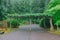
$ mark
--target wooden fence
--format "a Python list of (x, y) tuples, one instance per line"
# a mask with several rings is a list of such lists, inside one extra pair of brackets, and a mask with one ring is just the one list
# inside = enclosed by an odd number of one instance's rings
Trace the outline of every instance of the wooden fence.
[(0, 21), (0, 29), (4, 29), (7, 30), (7, 21), (3, 20), (5, 21)]

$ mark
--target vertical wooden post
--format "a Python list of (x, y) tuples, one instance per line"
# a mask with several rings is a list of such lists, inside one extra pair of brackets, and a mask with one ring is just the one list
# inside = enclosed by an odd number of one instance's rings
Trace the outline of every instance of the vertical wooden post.
[(31, 21), (31, 17), (30, 20), (30, 32), (31, 30), (31, 23), (32, 25)]
[(30, 17), (30, 30), (31, 32), (31, 27), (32, 23), (31, 16)]
[(2, 31), (4, 26), (3, 21), (0, 21), (1, 24), (2, 22), (2, 26), (0, 26), (1, 29), (2, 27)]
[(6, 20), (2, 21), (3, 23), (3, 29), (6, 30), (7, 30), (7, 21)]
[(7, 30), (7, 21), (5, 20), (4, 22), (5, 30)]

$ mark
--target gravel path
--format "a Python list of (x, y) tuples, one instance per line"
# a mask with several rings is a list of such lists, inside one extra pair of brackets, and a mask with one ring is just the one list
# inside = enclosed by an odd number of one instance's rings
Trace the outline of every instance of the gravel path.
[[(0, 40), (60, 40), (60, 37), (53, 34), (47, 33), (43, 28), (39, 28), (39, 26), (37, 25), (32, 25), (31, 27), (32, 31), (29, 31), (29, 27), (30, 28), (28, 24), (27, 26), (23, 26), (17, 30), (8, 34), (5, 35), (1, 37), (0, 36)], [(40, 29), (40, 30), (39, 31), (39, 29)]]

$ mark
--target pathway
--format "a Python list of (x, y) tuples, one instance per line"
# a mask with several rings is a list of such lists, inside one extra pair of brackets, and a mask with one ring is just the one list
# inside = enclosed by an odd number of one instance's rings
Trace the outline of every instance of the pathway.
[[(39, 29), (39, 26), (38, 25), (33, 25), (31, 26), (32, 31), (29, 31), (29, 29), (30, 28), (28, 24), (27, 26), (23, 26), (17, 30), (14, 31), (14, 32), (12, 32), (1, 37), (0, 37), (0, 40), (60, 40), (60, 37), (56, 35), (48, 33), (43, 28), (40, 27)], [(40, 30), (39, 30), (40, 29)]]

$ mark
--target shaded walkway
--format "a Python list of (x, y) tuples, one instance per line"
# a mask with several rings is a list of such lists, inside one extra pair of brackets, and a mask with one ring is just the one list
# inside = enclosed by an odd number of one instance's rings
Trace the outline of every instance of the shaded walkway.
[[(25, 26), (22, 26), (21, 28), (18, 29), (19, 29), (13, 32), (11, 32), (11, 33), (7, 34), (0, 38), (0, 40), (60, 40), (60, 37), (46, 32), (47, 32), (43, 31), (44, 29), (43, 28), (40, 28), (36, 25), (33, 26), (32, 24), (31, 28), (32, 28), (32, 31), (26, 31), (29, 30), (29, 25), (25, 27)], [(37, 30), (39, 30), (39, 31), (35, 31), (37, 27)], [(34, 29), (34, 30), (33, 30)], [(40, 29), (40, 30), (39, 29)], [(23, 30), (23, 31), (22, 31)], [(24, 31), (25, 30), (25, 31)]]
[(20, 29), (18, 30), (25, 31), (30, 31), (31, 28), (31, 31), (45, 31), (44, 28), (41, 27), (37, 24), (32, 24), (31, 26), (29, 25), (20, 26)]

